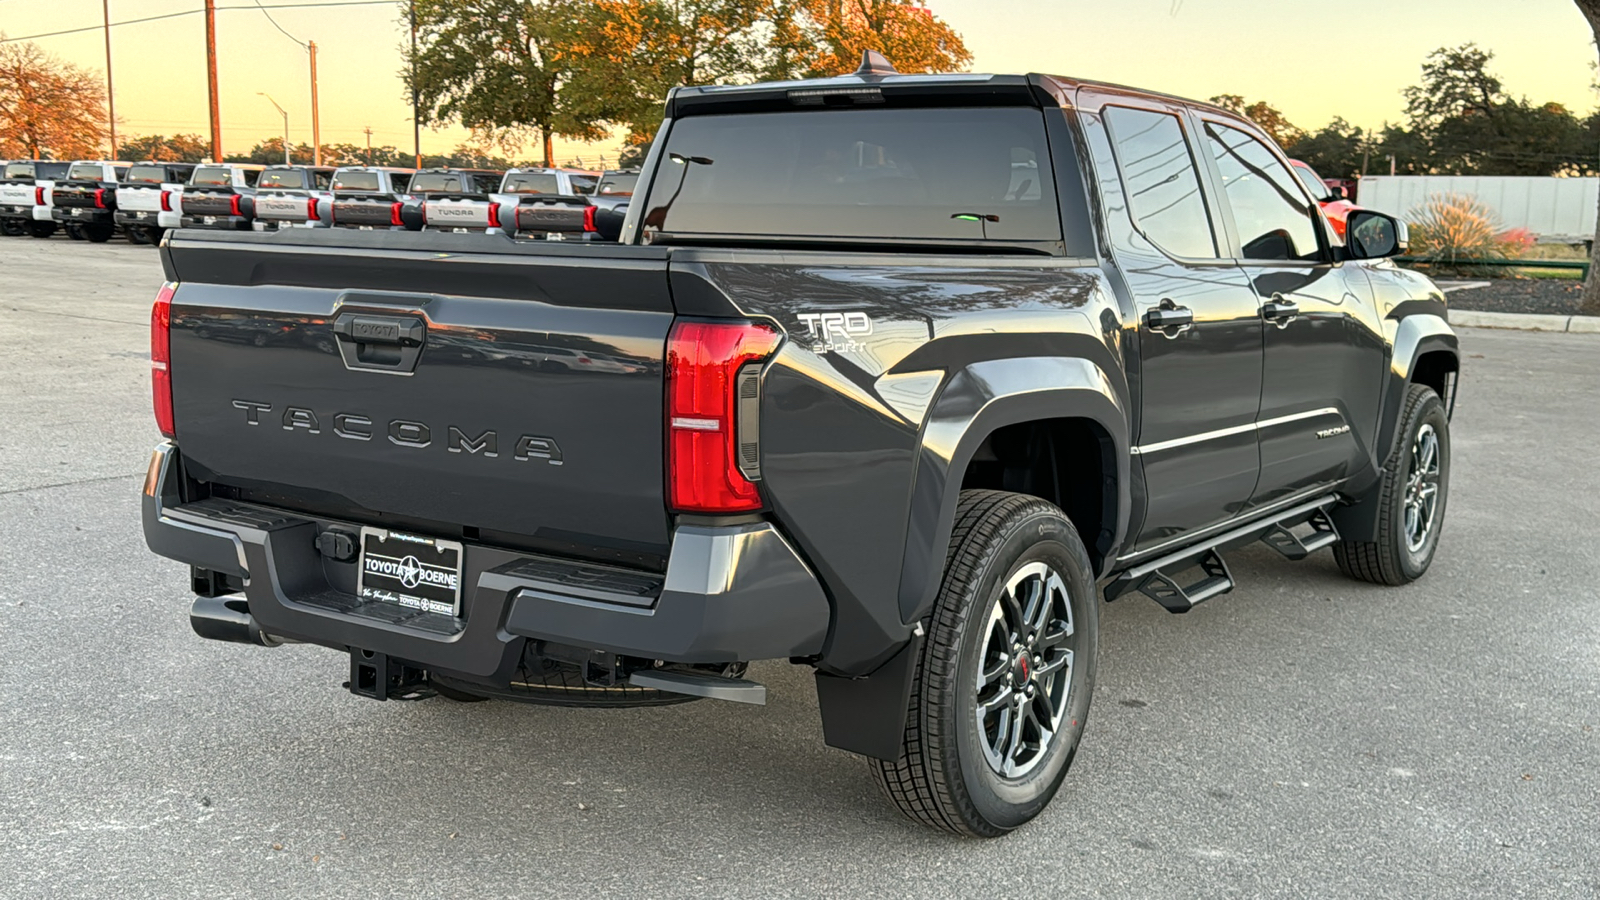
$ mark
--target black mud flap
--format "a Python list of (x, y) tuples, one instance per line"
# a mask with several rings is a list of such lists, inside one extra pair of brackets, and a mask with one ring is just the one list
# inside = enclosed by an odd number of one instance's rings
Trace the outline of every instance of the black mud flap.
[(815, 677), (826, 745), (885, 761), (896, 761), (900, 756), (913, 678), (925, 639), (921, 628), (901, 650), (868, 676), (851, 679), (818, 672)]

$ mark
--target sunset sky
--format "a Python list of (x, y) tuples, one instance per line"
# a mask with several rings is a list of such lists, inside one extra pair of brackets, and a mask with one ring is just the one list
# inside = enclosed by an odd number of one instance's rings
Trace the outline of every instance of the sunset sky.
[[(1201, 98), (1224, 92), (1270, 101), (1301, 127), (1319, 127), (1337, 114), (1364, 128), (1402, 119), (1401, 89), (1417, 80), (1423, 57), (1438, 46), (1474, 41), (1495, 53), (1493, 67), (1513, 93), (1541, 102), (1555, 100), (1584, 115), (1596, 107), (1590, 31), (1571, 0), (1344, 0), (1338, 3), (1247, 0), (928, 0), (934, 11), (962, 33), (975, 57), (974, 71), (1041, 71), (1101, 79)], [(374, 145), (411, 146), (410, 110), (399, 81), (402, 3), (307, 9), (274, 9), (271, 14), (294, 37), (318, 43), (323, 142), (364, 144), (363, 127), (371, 125)], [(289, 111), (292, 141), (310, 141), (309, 82), (305, 51), (274, 29), (252, 0), (219, 0), (217, 24), (224, 147), (233, 153), (282, 131), (281, 117), (258, 92), (267, 92)], [(113, 62), (120, 135), (192, 132), (208, 135), (203, 16), (192, 15), (112, 28)], [(0, 0), (0, 30), (11, 38), (101, 24), (101, 0)], [(82, 66), (104, 71), (103, 33), (96, 31), (37, 39), (43, 48)], [(114, 22), (202, 8), (202, 0), (109, 0)], [(423, 152), (446, 152), (465, 136), (459, 128), (423, 132)], [(616, 140), (596, 147), (559, 143), (561, 158), (604, 150), (614, 157)], [(261, 0), (269, 6), (310, 0)]]

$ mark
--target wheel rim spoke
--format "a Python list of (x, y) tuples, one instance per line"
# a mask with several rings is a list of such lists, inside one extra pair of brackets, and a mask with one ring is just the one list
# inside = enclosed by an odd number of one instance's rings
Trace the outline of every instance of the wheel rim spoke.
[(1076, 633), (1070, 597), (1063, 577), (1044, 562), (1025, 564), (1012, 574), (992, 603), (982, 639), (976, 685), (976, 718), (984, 754), (992, 769), (1006, 778), (1021, 777), (1034, 768), (1048, 753), (1068, 704), (1073, 673), (1073, 638)]

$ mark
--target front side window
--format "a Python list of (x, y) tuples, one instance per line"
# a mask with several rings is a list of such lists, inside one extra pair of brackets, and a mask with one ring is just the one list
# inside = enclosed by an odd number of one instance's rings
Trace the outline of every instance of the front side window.
[(1220, 171), (1226, 200), (1233, 213), (1244, 259), (1312, 262), (1322, 257), (1313, 222), (1312, 204), (1304, 196), (1304, 189), (1265, 145), (1244, 131), (1208, 121), (1205, 126), (1207, 143)]
[(1061, 228), (1042, 110), (1022, 107), (936, 108), (863, 108), (692, 116), (673, 122), (646, 205), (645, 229), (678, 235), (893, 239), (1060, 241)]
[(1174, 114), (1123, 107), (1107, 107), (1103, 115), (1109, 125), (1131, 213), (1140, 231), (1154, 243), (1173, 256), (1198, 259), (1218, 256), (1195, 161), (1191, 155), (1179, 118)]

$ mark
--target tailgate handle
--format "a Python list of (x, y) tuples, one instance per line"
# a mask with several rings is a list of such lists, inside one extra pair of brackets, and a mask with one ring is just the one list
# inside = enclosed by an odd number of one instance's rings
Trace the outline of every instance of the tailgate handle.
[(334, 333), (340, 340), (361, 344), (391, 344), (415, 347), (422, 346), (426, 331), (423, 321), (417, 317), (396, 317), (365, 315), (340, 316), (334, 323)]
[(414, 372), (426, 337), (426, 323), (419, 316), (393, 316), (348, 313), (338, 316), (333, 323), (333, 331), (338, 340), (338, 349), (347, 369), (409, 375)]

